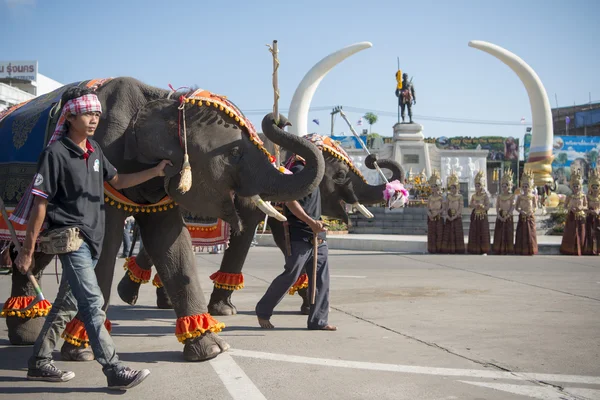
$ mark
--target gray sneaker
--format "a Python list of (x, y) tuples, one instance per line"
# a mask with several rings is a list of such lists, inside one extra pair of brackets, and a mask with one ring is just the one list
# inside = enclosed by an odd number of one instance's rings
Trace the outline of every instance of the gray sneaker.
[(139, 371), (135, 370), (131, 370), (128, 366), (118, 371), (110, 371), (107, 377), (108, 383), (108, 388), (115, 390), (125, 390), (130, 389), (136, 386), (142, 382), (150, 373), (149, 369), (144, 369)]
[(37, 369), (28, 369), (27, 378), (29, 380), (43, 381), (52, 382), (65, 382), (70, 380), (74, 378), (75, 376), (74, 372), (70, 371), (62, 371), (55, 366), (52, 361)]

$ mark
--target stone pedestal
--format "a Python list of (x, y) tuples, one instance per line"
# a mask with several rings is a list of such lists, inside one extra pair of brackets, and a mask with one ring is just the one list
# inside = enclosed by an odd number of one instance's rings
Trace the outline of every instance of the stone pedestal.
[(427, 145), (424, 141), (423, 126), (416, 123), (396, 123), (393, 128), (394, 133), (393, 136), (394, 141), (393, 154), (393, 158), (402, 165), (406, 173), (412, 168), (414, 173), (419, 173), (425, 169), (427, 176), (430, 176), (431, 170)]

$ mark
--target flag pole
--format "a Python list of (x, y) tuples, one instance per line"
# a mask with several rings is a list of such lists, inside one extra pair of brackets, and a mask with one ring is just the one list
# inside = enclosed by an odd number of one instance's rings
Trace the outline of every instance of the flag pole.
[[(348, 125), (352, 133), (358, 140), (358, 141), (365, 152), (369, 155), (371, 155), (371, 154), (364, 143), (363, 142), (360, 137), (354, 129), (352, 125), (347, 118), (344, 112), (340, 109), (339, 111), (340, 115), (345, 121)], [(374, 161), (374, 165), (376, 169), (380, 175), (386, 183), (389, 183), (388, 179), (387, 179), (382, 171), (378, 165), (376, 161)]]

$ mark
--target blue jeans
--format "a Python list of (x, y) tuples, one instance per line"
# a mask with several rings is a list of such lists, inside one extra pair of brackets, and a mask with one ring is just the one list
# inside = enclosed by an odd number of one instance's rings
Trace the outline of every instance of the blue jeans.
[(122, 254), (124, 257), (129, 256), (129, 252), (131, 247), (132, 237), (131, 239), (130, 229), (126, 227), (125, 226), (123, 233), (123, 247)]
[(28, 362), (28, 367), (32, 369), (38, 368), (52, 361), (52, 353), (59, 338), (66, 325), (77, 314), (78, 308), (86, 330), (95, 358), (102, 366), (106, 376), (111, 370), (115, 372), (123, 368), (117, 356), (113, 340), (104, 325), (106, 316), (102, 308), (104, 301), (94, 270), (97, 260), (92, 258), (89, 246), (85, 241), (77, 251), (59, 255), (62, 266), (62, 276), (57, 297), (41, 331), (34, 345), (33, 354)]

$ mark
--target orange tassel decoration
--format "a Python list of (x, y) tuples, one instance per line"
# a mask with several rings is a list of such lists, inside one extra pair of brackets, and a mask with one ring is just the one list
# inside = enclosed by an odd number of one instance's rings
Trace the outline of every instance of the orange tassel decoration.
[(188, 339), (200, 336), (207, 331), (210, 331), (216, 333), (220, 332), (225, 326), (225, 324), (215, 320), (209, 313), (199, 315), (189, 316), (178, 318), (176, 322), (176, 336), (179, 342), (183, 343)]
[[(65, 341), (77, 347), (82, 347), (87, 348), (89, 345), (89, 338), (87, 333), (83, 322), (76, 317), (67, 324), (63, 333), (61, 336)], [(106, 329), (110, 333), (112, 329), (112, 325), (110, 320), (106, 319), (104, 324)]]
[(300, 276), (291, 288), (290, 288), (288, 293), (293, 296), (298, 290), (303, 289), (308, 287), (308, 277), (306, 273), (305, 273), (301, 275)]
[(134, 282), (143, 284), (149, 282), (151, 275), (151, 270), (144, 270), (137, 264), (135, 255), (131, 257), (126, 259), (124, 266), (124, 268), (128, 273), (129, 278)]
[(17, 311), (28, 307), (35, 298), (35, 296), (18, 296), (16, 297), (11, 297), (7, 299), (0, 314), (3, 317), (10, 317), (15, 316), (21, 318), (33, 318), (47, 316), (52, 307), (51, 303), (45, 299), (34, 305), (31, 309), (24, 311)]
[(158, 288), (162, 288), (163, 286), (162, 282), (158, 274), (156, 273), (153, 279), (152, 284), (156, 287)]
[(219, 271), (217, 271), (210, 276), (210, 278), (213, 282), (215, 287), (221, 289), (231, 290), (232, 291), (242, 289), (244, 286), (244, 278), (242, 273), (238, 274), (226, 273)]

